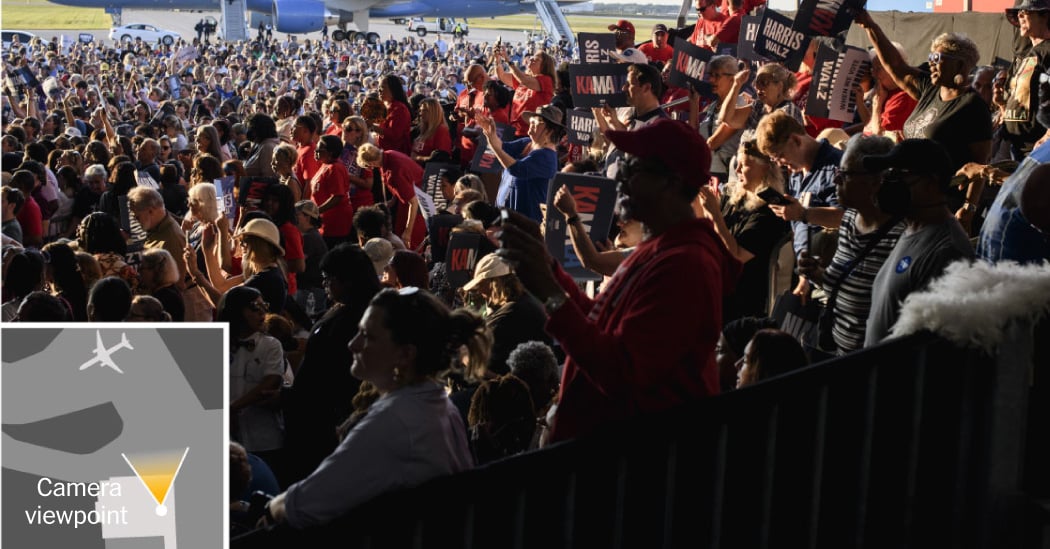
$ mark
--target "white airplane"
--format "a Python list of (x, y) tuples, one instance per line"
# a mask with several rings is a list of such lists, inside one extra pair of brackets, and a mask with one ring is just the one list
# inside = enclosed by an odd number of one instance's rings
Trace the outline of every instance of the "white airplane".
[(122, 337), (120, 343), (107, 350), (103, 344), (99, 330), (96, 330), (96, 347), (94, 351), (96, 357), (81, 365), (79, 370), (83, 370), (97, 363), (101, 363), (103, 365), (111, 368), (119, 373), (124, 373), (114, 362), (111, 357), (112, 354), (121, 349), (126, 349), (133, 350), (126, 336), (126, 333), (122, 333)]

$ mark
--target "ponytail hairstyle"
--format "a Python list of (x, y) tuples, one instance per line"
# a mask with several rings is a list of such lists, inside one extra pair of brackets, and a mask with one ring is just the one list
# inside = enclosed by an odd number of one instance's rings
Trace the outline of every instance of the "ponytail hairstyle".
[(492, 344), (492, 336), (483, 319), (467, 309), (451, 310), (430, 292), (414, 287), (405, 287), (398, 290), (386, 289), (378, 293), (372, 300), (370, 306), (383, 310), (384, 327), (390, 331), (393, 341), (400, 345), (414, 345), (416, 349), (416, 374), (425, 377), (433, 377), (449, 369), (460, 355), (460, 350), (465, 346), (467, 350), (467, 371), (473, 373), (483, 373), (487, 365)]

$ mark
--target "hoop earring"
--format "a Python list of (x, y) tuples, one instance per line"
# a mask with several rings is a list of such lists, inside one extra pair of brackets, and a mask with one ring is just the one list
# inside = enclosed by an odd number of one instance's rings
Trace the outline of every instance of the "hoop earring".
[(400, 380), (400, 373), (399, 369), (395, 367), (393, 370), (393, 381), (397, 384)]

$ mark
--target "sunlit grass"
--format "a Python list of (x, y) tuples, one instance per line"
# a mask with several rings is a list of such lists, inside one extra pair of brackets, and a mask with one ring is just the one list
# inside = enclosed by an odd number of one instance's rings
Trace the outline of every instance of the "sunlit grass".
[[(490, 18), (477, 18), (469, 19), (470, 28), (489, 29), (499, 29), (513, 31), (535, 30), (542, 32), (543, 28), (539, 20), (535, 15), (526, 14)], [(567, 20), (574, 32), (608, 32), (608, 26), (617, 22), (620, 17), (610, 16), (566, 15)], [(655, 19), (635, 17), (626, 17), (635, 25), (637, 38), (642, 39), (646, 38), (653, 25), (657, 23), (663, 23), (674, 27), (674, 18), (660, 19)], [(517, 39), (517, 36), (508, 35), (506, 39)]]
[(111, 28), (111, 18), (100, 8), (78, 8), (58, 5), (42, 0), (2, 0), (0, 4), (4, 29), (31, 30), (61, 30), (88, 31)]

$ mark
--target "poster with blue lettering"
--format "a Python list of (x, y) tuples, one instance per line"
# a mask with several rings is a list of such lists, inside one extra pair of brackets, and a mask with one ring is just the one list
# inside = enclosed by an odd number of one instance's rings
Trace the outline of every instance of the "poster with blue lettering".
[(608, 63), (614, 62), (609, 53), (616, 50), (615, 36), (611, 33), (597, 33), (579, 32), (577, 42), (580, 48), (580, 59), (583, 64)]
[(707, 79), (707, 65), (714, 54), (709, 50), (697, 46), (685, 40), (676, 40), (671, 61), (671, 71), (669, 75), (669, 83), (680, 88), (694, 88), (702, 95), (706, 97), (714, 97), (711, 83)]
[(787, 69), (797, 71), (808, 47), (810, 39), (803, 33), (792, 29), (793, 23), (792, 19), (767, 8), (763, 12), (753, 51), (769, 60), (782, 62)]
[(859, 10), (863, 9), (867, 0), (801, 0), (792, 28), (811, 36), (836, 36), (848, 30)]
[(821, 43), (816, 53), (813, 70), (813, 78), (807, 99), (805, 114), (814, 117), (823, 118), (852, 123), (856, 110), (856, 99), (854, 91), (859, 82), (871, 69), (870, 59), (866, 50), (854, 47), (846, 47), (841, 51)]
[(608, 64), (569, 64), (570, 86), (570, 91), (576, 108), (593, 108), (607, 105), (614, 108), (627, 106), (626, 93), (624, 89), (627, 79), (627, 64), (619, 63)]
[(544, 236), (547, 249), (559, 262), (569, 275), (578, 280), (600, 280), (601, 276), (583, 267), (575, 251), (569, 236), (565, 218), (553, 204), (555, 194), (562, 186), (566, 186), (576, 201), (578, 215), (592, 241), (603, 241), (607, 239), (613, 220), (616, 202), (616, 182), (607, 178), (580, 174), (558, 173), (551, 181), (548, 191)]
[(567, 111), (567, 138), (570, 143), (578, 145), (590, 145), (593, 136), (593, 132), (597, 129), (597, 123), (592, 112), (585, 109), (571, 109)]

